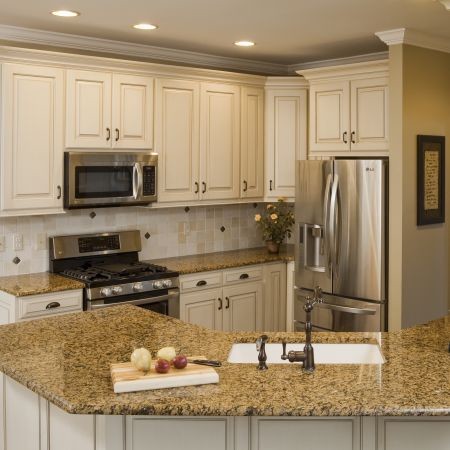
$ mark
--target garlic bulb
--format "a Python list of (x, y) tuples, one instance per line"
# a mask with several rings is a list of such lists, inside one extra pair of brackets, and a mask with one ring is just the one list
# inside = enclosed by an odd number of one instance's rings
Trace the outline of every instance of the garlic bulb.
[(138, 348), (133, 351), (130, 358), (131, 362), (136, 369), (141, 370), (146, 372), (150, 370), (151, 366), (152, 359), (151, 354), (146, 348)]

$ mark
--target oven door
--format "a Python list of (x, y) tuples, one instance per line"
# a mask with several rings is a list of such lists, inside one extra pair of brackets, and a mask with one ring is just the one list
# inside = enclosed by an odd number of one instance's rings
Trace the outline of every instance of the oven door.
[(107, 206), (132, 205), (144, 205), (156, 200), (156, 176), (157, 154), (129, 153), (86, 153), (66, 152), (64, 162), (64, 204), (66, 209)]
[(133, 296), (112, 297), (108, 298), (89, 301), (86, 302), (86, 306), (87, 310), (97, 310), (112, 306), (125, 305), (123, 304), (133, 305), (159, 313), (165, 315), (177, 318), (180, 318), (180, 310), (179, 289), (171, 289), (162, 295), (152, 296), (149, 294), (141, 294)]

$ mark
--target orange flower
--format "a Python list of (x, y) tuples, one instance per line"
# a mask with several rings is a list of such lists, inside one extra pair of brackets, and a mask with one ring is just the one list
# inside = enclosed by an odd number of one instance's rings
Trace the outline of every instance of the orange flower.
[(256, 214), (255, 217), (255, 221), (257, 222), (261, 221), (261, 216), (260, 214)]
[(278, 215), (274, 213), (270, 215), (270, 218), (274, 221), (278, 219)]

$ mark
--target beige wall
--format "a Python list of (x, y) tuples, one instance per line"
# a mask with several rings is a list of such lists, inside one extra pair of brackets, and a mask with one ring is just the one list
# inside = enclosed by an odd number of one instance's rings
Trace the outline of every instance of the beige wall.
[[(390, 176), (390, 251), (389, 328), (393, 330), (428, 321), (446, 314), (448, 310), (449, 276), (449, 233), (448, 220), (443, 224), (420, 227), (416, 227), (417, 169), (417, 147), (416, 140), (418, 134), (442, 135), (446, 136), (447, 151), (450, 143), (450, 54), (407, 45), (395, 45), (390, 48), (391, 81), (390, 92), (391, 101), (390, 108), (391, 147)], [(446, 209), (448, 214), (450, 202), (450, 157), (446, 157)]]

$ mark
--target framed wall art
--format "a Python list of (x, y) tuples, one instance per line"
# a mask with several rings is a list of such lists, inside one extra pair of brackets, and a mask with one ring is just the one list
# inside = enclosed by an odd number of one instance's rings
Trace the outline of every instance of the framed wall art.
[(440, 136), (417, 135), (417, 226), (441, 223), (445, 223), (445, 136)]

